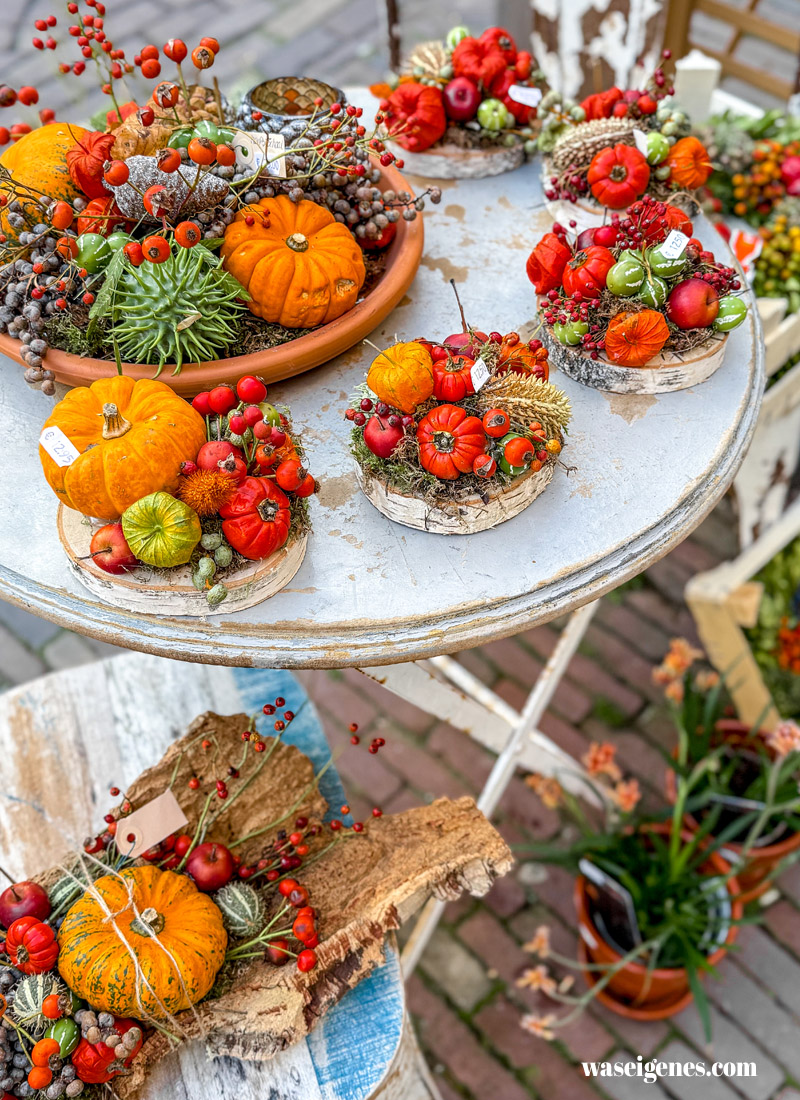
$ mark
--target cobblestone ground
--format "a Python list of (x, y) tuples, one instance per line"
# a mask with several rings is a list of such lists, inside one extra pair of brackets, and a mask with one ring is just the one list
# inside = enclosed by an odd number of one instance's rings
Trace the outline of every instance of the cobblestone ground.
[[(531, 863), (520, 850), (518, 867), (482, 901), (468, 899), (451, 905), (408, 988), (410, 1006), (445, 1100), (640, 1100), (696, 1100), (800, 1100), (800, 864), (784, 875), (762, 926), (742, 929), (740, 949), (720, 966), (720, 981), (708, 985), (714, 1008), (714, 1044), (706, 1049), (696, 1013), (692, 1008), (671, 1022), (631, 1023), (598, 1007), (564, 1032), (556, 1045), (526, 1035), (518, 1025), (523, 1011), (548, 1011), (540, 995), (517, 989), (513, 982), (530, 960), (521, 947), (541, 922), (551, 923), (559, 951), (575, 951), (576, 938), (569, 877)], [(579, 756), (593, 739), (616, 743), (625, 771), (637, 776), (651, 805), (662, 803), (663, 764), (654, 745), (670, 745), (672, 733), (649, 674), (674, 634), (693, 636), (692, 622), (681, 598), (687, 578), (736, 553), (730, 511), (724, 503), (689, 540), (616, 595), (605, 599), (541, 726), (565, 750)], [(300, 673), (320, 711), (331, 746), (347, 745), (349, 722), (359, 722), (363, 737), (384, 736), (388, 744), (378, 757), (352, 752), (341, 755), (340, 768), (355, 815), (366, 815), (376, 802), (390, 813), (438, 796), (478, 792), (494, 759), (474, 741), (391, 694), (356, 671)], [(0, 674), (9, 684), (110, 654), (111, 648), (66, 632), (9, 605), (0, 605)], [(584, 1078), (579, 1062), (603, 1059), (621, 1052), (683, 1061), (704, 1054), (716, 1061), (756, 1061), (758, 1077), (690, 1085), (682, 1078), (651, 1085), (621, 1078), (598, 1087)], [(547, 625), (460, 655), (460, 659), (511, 704), (519, 707), (554, 643), (556, 629)], [(543, 808), (518, 775), (511, 783), (496, 819), (510, 844), (520, 846), (552, 836), (560, 827), (556, 816)]]

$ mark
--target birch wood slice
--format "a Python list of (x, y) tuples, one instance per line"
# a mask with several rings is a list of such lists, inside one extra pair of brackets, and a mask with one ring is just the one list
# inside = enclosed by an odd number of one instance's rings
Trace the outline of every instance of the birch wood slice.
[(97, 528), (80, 513), (61, 504), (58, 510), (57, 524), (59, 536), (69, 561), (71, 571), (88, 590), (108, 604), (127, 610), (161, 616), (180, 616), (203, 617), (251, 607), (262, 602), (283, 589), (297, 573), (304, 559), (308, 541), (308, 531), (291, 535), (286, 545), (266, 559), (249, 563), (223, 576), (229, 595), (217, 609), (210, 608), (204, 591), (198, 591), (192, 583), (189, 565), (177, 567), (169, 572), (153, 570), (144, 565), (129, 574), (113, 575), (103, 571), (89, 556), (91, 539)]
[(544, 327), (539, 335), (548, 348), (551, 364), (579, 383), (595, 389), (622, 394), (661, 394), (690, 388), (706, 381), (719, 369), (724, 360), (727, 334), (717, 334), (705, 344), (680, 356), (672, 353), (660, 354), (644, 367), (624, 367), (610, 362), (602, 357), (593, 361), (587, 352), (563, 345)]
[(389, 146), (396, 156), (403, 159), (405, 172), (425, 178), (436, 179), (476, 179), (496, 176), (520, 167), (524, 163), (525, 155), (521, 142), (509, 147), (501, 146), (473, 149), (465, 149), (456, 145), (442, 144), (418, 153), (410, 152), (389, 141)]
[(550, 482), (553, 476), (554, 462), (548, 462), (538, 472), (530, 471), (502, 489), (487, 489), (487, 502), (477, 495), (447, 504), (433, 504), (426, 499), (399, 492), (380, 479), (367, 474), (355, 463), (357, 481), (368, 500), (387, 518), (402, 525), (433, 533), (449, 535), (467, 535), (487, 530), (515, 517), (531, 504)]

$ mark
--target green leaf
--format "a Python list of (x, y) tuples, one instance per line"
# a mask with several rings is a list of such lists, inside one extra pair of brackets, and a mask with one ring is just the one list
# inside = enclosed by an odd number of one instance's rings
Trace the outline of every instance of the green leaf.
[(125, 271), (127, 260), (123, 249), (115, 253), (106, 270), (104, 281), (95, 301), (92, 306), (89, 315), (89, 325), (87, 331), (87, 336), (91, 336), (95, 331), (100, 321), (108, 317), (113, 321), (115, 317), (114, 300), (118, 283)]

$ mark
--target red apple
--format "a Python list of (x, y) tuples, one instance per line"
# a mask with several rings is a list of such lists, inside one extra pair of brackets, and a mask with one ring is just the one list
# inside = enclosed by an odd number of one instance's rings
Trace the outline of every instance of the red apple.
[(118, 575), (135, 569), (139, 564), (137, 559), (130, 549), (124, 535), (121, 522), (116, 522), (105, 525), (97, 530), (93, 536), (90, 545), (90, 553), (93, 561), (104, 571), (110, 574)]
[(398, 444), (404, 438), (404, 431), (400, 425), (394, 426), (389, 424), (387, 418), (374, 414), (368, 421), (364, 429), (364, 441), (369, 450), (378, 457), (388, 459)]
[(614, 225), (609, 224), (600, 226), (589, 228), (581, 232), (576, 241), (576, 248), (578, 251), (586, 249), (594, 245), (598, 245), (604, 247), (609, 248), (613, 247), (616, 242), (618, 234), (618, 230)]
[(478, 330), (474, 329), (472, 333), (463, 331), (446, 337), (442, 343), (451, 351), (457, 349), (459, 354), (474, 360), (480, 357), (483, 344), (489, 341), (488, 335)]
[(451, 80), (444, 88), (442, 93), (443, 97), (445, 112), (448, 118), (457, 121), (467, 121), (474, 118), (481, 102), (481, 94), (477, 84), (466, 76), (459, 76)]
[(676, 285), (667, 299), (666, 312), (669, 320), (683, 329), (690, 329), (710, 326), (715, 319), (719, 310), (719, 301), (717, 291), (704, 280), (699, 278), (690, 278)]
[(0, 895), (0, 922), (6, 929), (16, 920), (22, 917), (31, 916), (43, 921), (48, 917), (51, 911), (51, 904), (47, 893), (43, 887), (32, 881), (23, 881), (7, 888)]
[(242, 451), (226, 440), (213, 440), (202, 445), (196, 457), (197, 466), (201, 469), (210, 470), (216, 469), (219, 462), (225, 460), (230, 454), (241, 459)]
[(232, 855), (228, 848), (221, 844), (213, 842), (207, 842), (200, 845), (193, 850), (186, 863), (186, 871), (194, 880), (199, 890), (209, 893), (220, 889), (230, 881), (234, 872), (234, 864)]

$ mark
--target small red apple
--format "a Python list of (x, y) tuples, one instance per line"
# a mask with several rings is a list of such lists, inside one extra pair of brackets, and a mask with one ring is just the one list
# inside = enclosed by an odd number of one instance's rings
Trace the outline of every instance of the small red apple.
[(689, 278), (676, 285), (667, 299), (666, 312), (669, 320), (683, 329), (707, 327), (713, 323), (719, 310), (719, 299), (716, 290), (701, 278)]
[(105, 572), (116, 575), (131, 571), (139, 565), (138, 560), (132, 552), (127, 542), (120, 522), (116, 522), (105, 525), (97, 530), (93, 536), (90, 545), (90, 554), (94, 563)]
[(229, 454), (241, 458), (242, 451), (226, 440), (213, 440), (202, 445), (196, 457), (197, 466), (201, 469), (210, 470), (216, 469), (220, 461), (226, 459)]
[(51, 905), (47, 892), (37, 883), (30, 881), (24, 881), (10, 886), (0, 894), (0, 922), (6, 929), (17, 919), (28, 916), (32, 916), (44, 922), (51, 912)]
[(481, 101), (481, 94), (477, 84), (466, 76), (458, 76), (451, 80), (444, 88), (442, 93), (443, 97), (445, 112), (448, 118), (457, 121), (469, 121), (475, 117)]
[(488, 335), (478, 330), (474, 329), (472, 333), (463, 331), (446, 337), (442, 342), (451, 351), (457, 349), (459, 354), (474, 360), (480, 357), (483, 344), (489, 341)]
[(388, 423), (388, 419), (374, 414), (368, 421), (364, 429), (364, 441), (369, 450), (379, 458), (388, 459), (404, 436), (403, 430), (399, 423), (395, 426)]
[(200, 845), (193, 850), (186, 863), (186, 871), (194, 880), (199, 890), (208, 893), (218, 890), (229, 882), (234, 872), (234, 864), (232, 855), (228, 848), (221, 844), (213, 842), (207, 842)]

